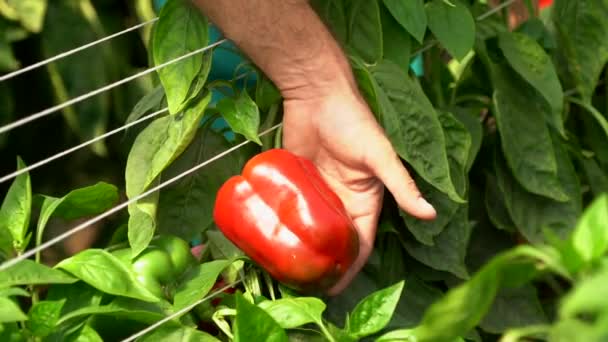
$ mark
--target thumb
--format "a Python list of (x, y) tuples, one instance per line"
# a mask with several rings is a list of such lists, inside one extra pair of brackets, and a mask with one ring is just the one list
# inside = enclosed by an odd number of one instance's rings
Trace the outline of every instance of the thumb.
[(369, 151), (373, 151), (366, 160), (368, 161), (368, 166), (371, 170), (384, 184), (394, 197), (400, 208), (409, 214), (420, 219), (430, 220), (435, 218), (437, 214), (433, 206), (424, 199), (415, 182), (404, 166), (399, 157), (394, 150), (389, 140), (383, 135), (377, 141), (376, 146), (369, 149)]

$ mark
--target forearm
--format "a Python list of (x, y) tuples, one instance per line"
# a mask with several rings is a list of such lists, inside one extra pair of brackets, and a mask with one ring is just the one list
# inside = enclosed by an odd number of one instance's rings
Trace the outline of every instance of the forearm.
[(279, 88), (284, 96), (298, 93), (303, 89), (307, 91), (321, 91), (343, 87), (353, 88), (353, 81), (348, 62), (337, 43), (306, 0), (193, 0), (209, 19), (255, 63)]

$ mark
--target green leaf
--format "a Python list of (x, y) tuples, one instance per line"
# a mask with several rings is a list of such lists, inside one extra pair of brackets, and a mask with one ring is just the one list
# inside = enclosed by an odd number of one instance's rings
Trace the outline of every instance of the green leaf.
[(174, 296), (174, 306), (176, 310), (183, 308), (201, 299), (209, 293), (222, 271), (231, 264), (231, 260), (215, 260), (210, 262), (204, 263), (194, 268), (187, 273), (183, 282), (182, 281)]
[(75, 340), (78, 342), (103, 342), (103, 340), (99, 335), (90, 325), (86, 324), (77, 332), (77, 336), (75, 336)]
[(42, 196), (43, 200), (39, 218), (38, 219), (36, 235), (36, 244), (38, 245), (42, 242), (44, 230), (48, 221), (52, 217), (59, 217), (68, 220), (72, 220), (97, 214), (104, 212), (112, 207), (117, 203), (119, 196), (117, 187), (113, 185), (103, 182), (99, 182), (94, 185), (71, 191), (62, 198), (58, 198), (47, 196)]
[(250, 303), (242, 295), (236, 294), (236, 308), (237, 312), (235, 320), (234, 337), (234, 342), (265, 341), (269, 342), (280, 341), (288, 341), (287, 335), (281, 326), (264, 310)]
[(388, 10), (385, 5), (379, 4), (380, 8), (380, 15), (382, 26), (382, 43), (383, 50), (382, 54), (384, 59), (390, 60), (399, 66), (403, 70), (408, 70), (410, 61), (411, 47), (412, 44), (409, 33), (394, 19)]
[(573, 98), (568, 98), (569, 101), (578, 105), (585, 109), (586, 112), (590, 114), (597, 123), (605, 135), (608, 138), (608, 121), (605, 116), (596, 109), (593, 105), (585, 103), (577, 99)]
[(191, 327), (171, 323), (169, 324), (165, 324), (155, 329), (150, 333), (143, 336), (139, 341), (170, 341), (193, 342), (220, 342), (220, 340), (205, 332)]
[(396, 341), (405, 342), (416, 342), (416, 337), (411, 329), (398, 329), (400, 330), (395, 330), (387, 333), (381, 336), (374, 341), (377, 342), (398, 342)]
[[(182, 178), (161, 191), (158, 206), (158, 231), (174, 234), (188, 240), (204, 231), (213, 223), (213, 210), (215, 203), (215, 195), (223, 183), (230, 177), (239, 173), (246, 158), (245, 151), (241, 148), (206, 166), (204, 171), (194, 173)], [(232, 147), (222, 135), (209, 129), (199, 131), (189, 147), (163, 172), (163, 178), (170, 179)]]
[(450, 177), (445, 138), (437, 114), (419, 85), (395, 64), (389, 61), (382, 61), (371, 69), (373, 77), (377, 83), (375, 90), (377, 96), (380, 115), (380, 122), (398, 154), (410, 164), (423, 179), (447, 195), (454, 201), (463, 202), (462, 197), (458, 195)]
[[(65, 317), (72, 312), (86, 307), (99, 306), (105, 294), (81, 280), (73, 284), (54, 284), (49, 287), (45, 300), (56, 301), (65, 299), (66, 300), (62, 308), (62, 317)], [(59, 321), (58, 325), (62, 323)]]
[(0, 324), (2, 323), (13, 322), (24, 321), (28, 319), (27, 315), (25, 315), (18, 305), (12, 300), (8, 298), (4, 297), (0, 297)]
[(503, 334), (506, 330), (516, 328), (549, 323), (538, 297), (536, 289), (531, 285), (526, 285), (520, 288), (507, 288), (500, 290), (486, 315), (480, 323), (480, 327), (487, 332), (497, 334)]
[(570, 292), (563, 297), (559, 310), (559, 316), (563, 318), (570, 317), (574, 317), (581, 314), (592, 314), (602, 312), (608, 312), (608, 288), (606, 285), (608, 282), (608, 266), (603, 268), (581, 280)]
[(608, 0), (580, 0), (576, 1), (562, 0), (556, 0), (551, 13), (552, 17), (552, 22), (555, 28), (558, 44), (557, 50), (562, 57), (558, 65), (568, 85), (576, 88), (585, 102), (589, 103), (602, 71), (608, 59), (608, 42), (605, 38), (608, 34), (608, 23), (605, 19), (608, 15)]
[(514, 178), (510, 173), (503, 160), (496, 160), (496, 172), (499, 188), (504, 197), (507, 208), (513, 221), (524, 237), (530, 242), (540, 242), (544, 241), (543, 229), (547, 228), (563, 239), (567, 238), (573, 230), (582, 211), (582, 196), (578, 178), (568, 154), (564, 149), (561, 142), (554, 136), (554, 144), (556, 153), (558, 169), (558, 181), (562, 186), (570, 200), (566, 202), (559, 202), (527, 192)]
[[(67, 58), (49, 64), (47, 68), (57, 103), (62, 103), (81, 95), (108, 85), (111, 81), (110, 74), (112, 67), (107, 61), (109, 50), (87, 49)], [(88, 1), (49, 1), (44, 27), (41, 33), (43, 58), (53, 57), (61, 53), (102, 38), (96, 30), (95, 25), (90, 19), (97, 13), (85, 13), (84, 8)], [(111, 99), (110, 93), (105, 92), (62, 110), (64, 118), (69, 126), (83, 141), (91, 139), (105, 132), (110, 111)], [(104, 155), (107, 151), (103, 140), (92, 144), (92, 150), (99, 155)]]
[(234, 282), (239, 276), (239, 271), (243, 268), (244, 262), (238, 259), (244, 256), (243, 252), (239, 249), (219, 231), (215, 229), (206, 231), (208, 239), (208, 247), (211, 253), (213, 259), (226, 259), (237, 260), (224, 271), (223, 277), (226, 282)]
[(45, 337), (55, 330), (57, 322), (60, 316), (62, 308), (65, 302), (65, 299), (55, 301), (41, 301), (34, 304), (31, 308), (28, 314), (29, 316), (28, 327), (33, 334), (38, 337)]
[(517, 180), (524, 188), (532, 193), (563, 202), (567, 201), (569, 198), (558, 178), (557, 169), (556, 154), (543, 113), (549, 108), (545, 101), (540, 101), (532, 95), (534, 90), (505, 67), (494, 66), (493, 71), (493, 81), (495, 89), (493, 97), (495, 109), (494, 111), (501, 140), (501, 146), (509, 166), (513, 170), (513, 174)]
[(551, 107), (551, 115), (546, 119), (560, 132), (561, 136), (565, 136), (564, 120), (563, 115), (563, 103), (564, 99), (562, 87), (553, 63), (550, 57), (536, 41), (530, 37), (524, 34), (512, 32), (505, 32), (498, 35), (498, 42), (499, 46), (512, 68), (538, 92), (540, 93)]
[(604, 173), (600, 167), (597, 161), (593, 158), (588, 158), (583, 156), (581, 159), (582, 167), (584, 171), (587, 181), (595, 197), (596, 196), (600, 196), (601, 194), (608, 193), (608, 174)]
[(26, 259), (9, 268), (0, 272), (0, 288), (25, 285), (37, 285), (60, 284), (70, 284), (76, 282), (77, 279), (62, 271), (51, 268), (42, 264), (37, 263), (28, 259)]
[(11, 288), (0, 288), (0, 297), (7, 297), (18, 296), (29, 297), (30, 293), (24, 289), (19, 287), (13, 287)]
[(536, 259), (530, 255), (530, 248), (519, 248), (497, 255), (469, 280), (452, 289), (443, 297), (437, 301), (427, 310), (421, 324), (413, 330), (418, 342), (435, 341), (451, 341), (465, 334), (477, 325), (489, 310), (500, 287), (509, 285), (514, 288), (529, 280)]
[(260, 115), (259, 110), (255, 102), (251, 99), (246, 91), (241, 91), (236, 98), (225, 97), (220, 100), (217, 105), (217, 109), (234, 132), (241, 134), (246, 138), (261, 145), (261, 142), (258, 135), (258, 131), (260, 123)]
[(374, 63), (382, 59), (383, 47), (382, 24), (380, 20), (380, 9), (377, 1), (361, 0), (352, 0), (348, 9), (349, 31), (348, 46), (354, 50), (362, 59), (369, 63)]
[(468, 155), (465, 170), (468, 173), (471, 169), (481, 148), (483, 137), (483, 130), (479, 114), (468, 110), (455, 107), (451, 113), (462, 123), (469, 133), (471, 141), (471, 146)]
[(487, 211), (488, 217), (494, 226), (499, 229), (511, 232), (516, 232), (516, 226), (511, 217), (505, 202), (504, 195), (499, 188), (497, 181), (496, 176), (488, 174), (486, 178), (485, 201), (485, 207)]
[[(22, 251), (27, 247), (24, 242), (29, 226), (32, 201), (31, 184), (29, 171), (18, 176), (11, 185), (4, 199), (0, 208), (0, 230), (9, 232), (12, 237), (13, 246), (18, 252)], [(18, 169), (24, 169), (25, 165), (21, 158), (17, 158), (17, 163)]]
[(118, 318), (123, 318), (138, 322), (149, 324), (155, 323), (160, 320), (166, 317), (166, 315), (171, 313), (166, 302), (160, 302), (156, 303), (144, 302), (134, 299), (123, 297), (117, 297), (106, 305), (93, 304), (86, 306), (80, 307), (62, 316), (57, 324), (64, 324), (76, 318), (94, 315), (101, 315), (112, 316)]
[[(426, 245), (430, 246), (434, 245), (433, 238), (440, 234), (443, 230), (452, 220), (458, 211), (459, 203), (452, 201), (449, 197), (426, 182), (418, 176), (415, 176), (415, 180), (419, 188), (425, 199), (433, 204), (437, 212), (437, 217), (433, 220), (420, 220), (410, 216), (404, 212), (400, 211), (401, 216), (403, 217), (407, 227), (417, 240)], [(450, 166), (450, 174), (459, 195), (464, 198), (467, 186), (467, 182), (465, 172), (466, 165), (471, 147), (471, 137), (468, 131), (461, 122), (454, 117), (450, 112), (438, 111), (439, 117), (445, 137), (446, 143), (446, 149)], [(418, 255), (424, 248), (422, 245), (419, 251), (413, 253)], [(415, 244), (410, 246), (415, 249)], [(457, 224), (451, 228), (456, 228)]]
[(582, 216), (579, 220), (569, 240), (572, 247), (584, 263), (590, 263), (598, 260), (608, 252), (608, 229), (605, 228), (608, 223), (608, 195), (604, 194), (594, 200), (592, 204), (585, 210)]
[[(194, 137), (205, 109), (210, 100), (210, 92), (200, 99), (197, 103), (187, 108), (183, 114), (167, 116), (155, 120), (138, 135), (129, 154), (125, 172), (127, 197), (133, 198), (142, 193), (152, 184), (159, 181), (158, 177), (164, 169), (178, 157), (188, 146)], [(158, 191), (153, 194), (129, 206), (129, 212), (131, 216), (129, 222), (129, 239), (134, 255), (139, 254), (147, 245), (154, 234), (155, 228), (156, 207), (158, 199)]]
[(165, 95), (164, 87), (160, 86), (155, 87), (153, 91), (143, 96), (135, 106), (127, 118), (126, 124), (132, 123), (142, 117), (149, 112), (160, 110), (160, 106), (163, 102)]
[[(153, 57), (155, 65), (159, 65), (204, 47), (209, 43), (208, 23), (206, 19), (194, 5), (187, 1), (171, 0), (164, 5), (160, 13), (152, 38)], [(203, 67), (203, 54), (197, 54), (178, 62), (157, 70), (166, 93), (169, 109), (172, 114), (180, 112), (188, 101), (190, 96), (194, 96), (198, 94), (191, 94), (190, 89)]]
[(296, 297), (292, 298), (284, 298), (273, 301), (265, 300), (257, 305), (264, 310), (284, 329), (292, 329), (310, 323), (315, 323), (320, 326), (323, 326), (322, 314), (326, 307), (325, 303), (318, 298), (308, 297)]
[(405, 247), (409, 254), (421, 262), (435, 269), (449, 272), (463, 279), (467, 279), (469, 277), (467, 268), (465, 264), (465, 259), (468, 245), (472, 229), (472, 225), (468, 220), (467, 211), (469, 206), (463, 205), (459, 205), (455, 214), (445, 227), (434, 239), (434, 245), (430, 246), (411, 241), (405, 241)]
[(467, 7), (457, 0), (451, 0), (449, 3), (443, 0), (433, 0), (426, 5), (426, 14), (428, 18), (428, 25), (430, 29), (440, 42), (455, 59), (462, 60), (473, 47), (475, 40), (475, 22), (470, 12)]
[(136, 280), (134, 273), (127, 268), (119, 259), (105, 250), (95, 249), (87, 249), (67, 259), (62, 260), (56, 267), (67, 271), (92, 286), (105, 293), (133, 298), (149, 302), (156, 302), (160, 300), (155, 296)]
[(25, 27), (29, 32), (38, 33), (41, 31), (43, 25), (47, 7), (47, 0), (0, 0), (0, 13), (10, 19), (19, 21), (23, 27)]
[(377, 291), (364, 298), (355, 308), (349, 316), (348, 325), (348, 334), (356, 338), (360, 338), (371, 335), (380, 331), (388, 324), (391, 319), (400, 297), (404, 286), (404, 280), (387, 288)]
[(418, 42), (422, 43), (427, 25), (427, 17), (425, 12), (423, 0), (409, 0), (405, 1), (401, 0), (384, 0), (385, 5), (393, 16)]

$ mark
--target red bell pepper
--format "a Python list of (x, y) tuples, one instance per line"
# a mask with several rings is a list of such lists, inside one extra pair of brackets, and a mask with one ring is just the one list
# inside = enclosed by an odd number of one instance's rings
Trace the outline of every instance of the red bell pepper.
[(257, 155), (247, 162), (241, 175), (234, 176), (225, 182), (218, 192), (214, 209), (214, 220), (224, 235), (274, 278), (286, 285), (300, 291), (323, 291), (335, 284), (350, 267), (358, 255), (359, 241), (357, 231), (342, 202), (326, 183), (312, 162), (281, 149), (273, 149)]
[(553, 2), (553, 0), (540, 0), (539, 3), (539, 7), (541, 10), (546, 8), (547, 7), (551, 6)]

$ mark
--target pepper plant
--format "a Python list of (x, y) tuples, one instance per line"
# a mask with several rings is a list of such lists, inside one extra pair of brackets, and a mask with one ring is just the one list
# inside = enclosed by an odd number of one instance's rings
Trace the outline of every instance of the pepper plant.
[[(419, 221), (400, 211), (390, 195), (385, 198), (374, 251), (366, 267), (343, 293), (334, 297), (306, 295), (276, 281), (223, 235), (212, 220), (216, 194), (225, 181), (241, 172), (246, 162), (262, 152), (281, 146), (281, 129), (268, 130), (281, 122), (281, 97), (272, 83), (252, 63), (242, 63), (231, 79), (208, 79), (215, 54), (210, 50), (159, 70), (155, 89), (140, 100), (129, 117), (129, 121), (166, 106), (169, 112), (146, 125), (132, 144), (125, 169), (126, 196), (134, 201), (119, 221), (107, 246), (88, 249), (50, 267), (39, 256), (0, 271), (0, 319), (2, 340), (115, 340), (127, 337), (172, 314), (177, 316), (139, 338), (143, 340), (168, 339), (214, 341), (240, 340), (419, 341), (600, 341), (608, 339), (608, 95), (604, 81), (608, 56), (608, 0), (558, 0), (537, 15), (533, 1), (527, 1), (530, 19), (511, 30), (505, 10), (493, 12), (485, 0), (393, 0), (318, 0), (313, 5), (347, 53), (362, 94), (423, 193), (439, 212), (436, 221)], [(0, 250), (5, 261), (40, 243), (46, 223), (55, 218), (70, 220), (100, 213), (117, 203), (119, 189), (105, 182), (72, 191), (60, 199), (36, 193), (26, 172), (14, 181), (0, 209)], [(158, 65), (210, 44), (209, 22), (186, 0), (170, 0), (163, 8), (147, 42), (150, 66)], [(189, 240), (201, 254), (179, 270), (171, 268)], [(422, 76), (409, 71), (410, 59), (421, 55), (425, 66)], [(154, 245), (159, 238), (181, 242), (169, 254)], [(29, 229), (31, 212), (40, 212), (35, 228)], [(217, 127), (222, 119), (229, 127)]]

